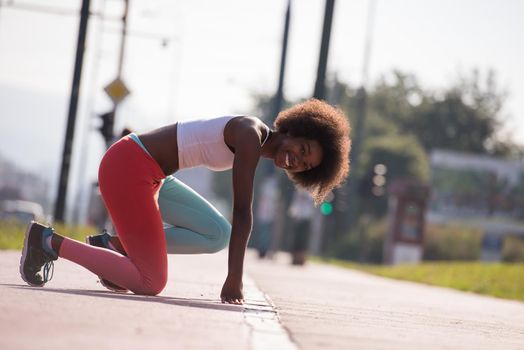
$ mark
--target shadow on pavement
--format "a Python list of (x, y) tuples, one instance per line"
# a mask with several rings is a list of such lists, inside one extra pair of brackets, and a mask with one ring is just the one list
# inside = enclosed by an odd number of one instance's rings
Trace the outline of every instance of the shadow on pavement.
[(68, 289), (45, 288), (39, 287), (34, 287), (23, 285), (0, 283), (0, 286), (5, 286), (11, 288), (26, 290), (36, 290), (44, 292), (79, 295), (86, 296), (135, 301), (148, 302), (162, 303), (170, 305), (174, 305), (187, 307), (202, 308), (238, 312), (242, 312), (248, 305), (242, 305), (224, 304), (218, 301), (211, 299), (195, 299), (160, 296), (148, 296), (132, 294), (116, 293), (107, 291)]

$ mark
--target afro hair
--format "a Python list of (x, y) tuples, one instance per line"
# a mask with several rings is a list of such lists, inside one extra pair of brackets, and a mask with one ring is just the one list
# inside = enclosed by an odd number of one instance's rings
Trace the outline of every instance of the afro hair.
[(274, 123), (275, 130), (296, 137), (301, 137), (318, 141), (323, 150), (323, 158), (319, 166), (302, 172), (295, 173), (286, 171), (289, 178), (298, 186), (308, 191), (313, 198), (316, 205), (320, 204), (329, 193), (343, 182), (349, 173), (349, 155), (351, 143), (349, 136), (350, 128), (348, 120), (341, 110), (317, 99), (311, 99), (280, 112)]

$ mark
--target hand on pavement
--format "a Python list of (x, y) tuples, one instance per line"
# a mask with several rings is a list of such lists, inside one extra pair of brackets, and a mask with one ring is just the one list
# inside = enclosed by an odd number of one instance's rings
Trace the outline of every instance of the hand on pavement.
[(244, 303), (244, 298), (242, 290), (243, 288), (242, 281), (228, 277), (224, 283), (221, 293), (221, 297), (222, 303), (236, 304), (240, 305)]

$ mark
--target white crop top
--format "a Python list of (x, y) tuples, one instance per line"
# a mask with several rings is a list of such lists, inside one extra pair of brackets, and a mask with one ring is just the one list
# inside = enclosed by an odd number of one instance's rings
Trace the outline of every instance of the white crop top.
[(177, 133), (179, 169), (190, 168), (198, 166), (204, 166), (217, 171), (231, 169), (234, 158), (234, 154), (227, 146), (224, 140), (224, 130), (226, 123), (234, 117), (231, 116), (202, 120), (179, 121), (177, 125)]
[[(215, 171), (227, 170), (233, 167), (234, 154), (227, 146), (224, 139), (224, 131), (225, 125), (235, 116), (226, 116), (210, 119), (184, 121), (179, 121), (177, 125), (177, 133), (179, 169), (192, 168), (192, 167), (203, 166)], [(262, 145), (267, 141), (270, 133), (269, 129)]]

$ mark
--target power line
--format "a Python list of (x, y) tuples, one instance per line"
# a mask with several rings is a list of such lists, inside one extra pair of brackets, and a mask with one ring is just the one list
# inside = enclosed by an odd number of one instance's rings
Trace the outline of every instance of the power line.
[[(16, 3), (12, 0), (5, 3), (1, 0), (0, 1), (0, 8), (30, 12), (47, 14), (70, 17), (71, 16), (78, 17), (78, 10), (74, 9), (66, 9), (57, 7), (24, 3)], [(172, 41), (177, 41), (180, 39), (176, 36), (170, 35), (165, 35), (157, 33), (152, 33), (140, 31), (131, 31), (127, 30), (126, 36), (130, 37), (134, 37), (154, 40), (159, 39), (164, 43), (168, 43)], [(108, 16), (104, 14), (104, 11), (89, 11), (89, 16), (96, 17), (104, 21), (109, 21), (122, 22), (122, 16)], [(104, 32), (117, 32), (121, 34), (121, 29), (105, 29)]]
[[(8, 9), (24, 11), (28, 12), (43, 13), (50, 14), (62, 16), (78, 16), (78, 9), (66, 9), (58, 7), (42, 5), (35, 4), (21, 3), (16, 3), (11, 0), (4, 4), (0, 1), (0, 6), (3, 6), (4, 9)], [(99, 17), (105, 20), (121, 21), (121, 17), (106, 17), (103, 13), (94, 11), (89, 11), (89, 15)]]
[[(126, 36), (130, 37), (148, 39), (161, 39), (162, 41), (167, 43), (171, 41), (178, 41), (181, 39), (177, 36), (169, 35), (165, 35), (157, 33), (152, 33), (140, 31), (132, 30), (127, 30), (126, 35)], [(104, 29), (105, 34), (106, 33), (110, 33), (121, 34), (121, 29), (112, 28), (110, 29)]]

